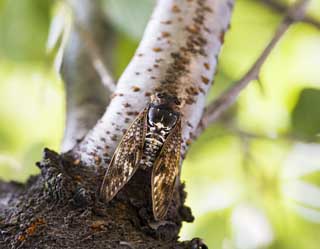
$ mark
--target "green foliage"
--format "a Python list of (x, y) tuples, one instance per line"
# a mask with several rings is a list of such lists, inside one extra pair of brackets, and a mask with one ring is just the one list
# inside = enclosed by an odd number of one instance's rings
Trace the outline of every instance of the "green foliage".
[(298, 136), (305, 139), (311, 139), (316, 137), (320, 132), (320, 90), (316, 89), (303, 89), (300, 93), (298, 101), (292, 113), (292, 125), (293, 133)]
[[(298, 24), (291, 28), (272, 53), (263, 67), (260, 76), (263, 89), (255, 82), (242, 92), (236, 106), (229, 111), (224, 121), (220, 121), (211, 127), (193, 144), (183, 165), (182, 177), (186, 182), (188, 195), (187, 204), (192, 207), (196, 219), (193, 224), (185, 224), (181, 233), (182, 238), (203, 237), (210, 248), (237, 249), (319, 249), (320, 217), (320, 145), (308, 143), (304, 141), (319, 141), (320, 121), (320, 79), (319, 75), (320, 55), (320, 36), (319, 31), (305, 24)], [(38, 170), (33, 164), (41, 157), (41, 149), (46, 146), (58, 151), (64, 123), (64, 94), (62, 84), (50, 64), (46, 63), (45, 46), (52, 7), (50, 0), (0, 0), (0, 178), (22, 181)], [(219, 67), (215, 83), (208, 97), (208, 101), (214, 99), (247, 71), (272, 36), (281, 17), (257, 1), (241, 0), (236, 2), (230, 31), (226, 35), (225, 43), (219, 61)], [(154, 1), (150, 0), (131, 1), (127, 0), (101, 0), (102, 8), (117, 30), (117, 43), (115, 49), (116, 75), (120, 76), (134, 52), (150, 15)], [(320, 7), (320, 0), (313, 0), (311, 12), (316, 15)]]
[(127, 0), (102, 0), (103, 9), (112, 22), (120, 31), (125, 33), (138, 42), (142, 35), (148, 20), (151, 14), (155, 1), (151, 0), (141, 0), (137, 1)]
[(115, 73), (117, 77), (121, 77), (120, 76), (125, 69), (133, 55), (134, 55), (136, 49), (138, 45), (138, 43), (132, 39), (127, 35), (123, 33), (119, 32), (117, 36), (117, 40), (116, 57), (115, 55), (116, 63), (116, 71)]
[(47, 0), (9, 0), (5, 1), (3, 0), (0, 6), (1, 7), (0, 24), (0, 57), (6, 57), (15, 60), (25, 61), (28, 60), (43, 60), (45, 56), (45, 49), (44, 45), (47, 38), (48, 28), (50, 20), (50, 16), (49, 14), (51, 1)]

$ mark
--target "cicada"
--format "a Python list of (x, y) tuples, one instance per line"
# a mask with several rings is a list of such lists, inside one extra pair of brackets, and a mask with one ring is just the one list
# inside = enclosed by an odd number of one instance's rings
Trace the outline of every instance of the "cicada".
[(101, 197), (107, 202), (111, 200), (132, 177), (139, 168), (146, 169), (152, 166), (151, 187), (153, 212), (155, 220), (163, 220), (166, 214), (173, 195), (175, 183), (179, 171), (179, 167), (181, 144), (181, 119), (179, 109), (179, 102), (177, 98), (165, 93), (160, 93), (151, 97), (151, 101), (147, 107), (137, 116), (123, 136), (116, 150), (106, 171), (104, 179), (101, 188)]

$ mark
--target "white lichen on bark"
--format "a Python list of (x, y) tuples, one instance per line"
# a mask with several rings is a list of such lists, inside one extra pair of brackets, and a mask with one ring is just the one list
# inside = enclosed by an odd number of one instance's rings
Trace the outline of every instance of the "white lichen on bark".
[(125, 130), (140, 111), (147, 106), (151, 95), (156, 92), (165, 91), (177, 96), (181, 100), (182, 128), (182, 152), (185, 152), (201, 118), (205, 104), (206, 95), (210, 88), (217, 65), (217, 60), (223, 41), (224, 34), (228, 28), (232, 12), (233, 0), (159, 0), (147, 26), (141, 42), (132, 60), (119, 80), (114, 96), (106, 112), (97, 124), (79, 145), (74, 148), (73, 153), (76, 158), (80, 159), (83, 164), (90, 166), (106, 166)]

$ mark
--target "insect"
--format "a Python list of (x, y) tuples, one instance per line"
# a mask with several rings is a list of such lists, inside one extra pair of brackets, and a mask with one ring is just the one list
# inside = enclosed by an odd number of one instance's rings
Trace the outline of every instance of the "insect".
[(118, 192), (132, 177), (138, 168), (146, 169), (152, 166), (151, 187), (153, 212), (155, 220), (163, 220), (166, 214), (173, 195), (175, 182), (179, 169), (181, 142), (181, 120), (178, 108), (180, 103), (177, 98), (165, 93), (159, 93), (151, 98), (151, 102), (137, 117), (132, 123), (127, 131), (122, 138), (115, 152), (107, 169), (101, 188), (101, 197), (107, 202), (111, 200)]

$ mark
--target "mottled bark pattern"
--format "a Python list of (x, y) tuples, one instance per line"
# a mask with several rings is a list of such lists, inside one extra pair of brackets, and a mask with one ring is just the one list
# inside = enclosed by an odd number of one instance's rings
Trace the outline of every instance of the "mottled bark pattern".
[[(162, 222), (158, 223), (154, 221), (151, 206), (151, 198), (144, 198), (150, 195), (150, 187), (145, 184), (146, 178), (150, 180), (148, 172), (141, 171), (137, 172), (136, 176), (115, 198), (108, 206), (100, 202), (97, 194), (103, 176), (85, 167), (70, 164), (69, 158), (63, 158), (54, 152), (46, 149), (43, 161), (37, 165), (41, 170), (41, 175), (30, 178), (26, 185), (11, 183), (1, 183), (0, 188), (7, 193), (1, 192), (0, 199), (0, 211), (0, 248), (53, 248), (57, 249), (62, 248), (104, 248), (151, 248), (192, 248), (190, 242), (176, 242), (182, 220), (193, 221), (189, 208), (179, 205), (185, 198), (183, 187), (175, 194), (173, 204), (168, 213), (169, 218), (175, 222)], [(191, 244), (197, 245), (199, 241), (195, 240)], [(176, 206), (181, 206), (177, 210)]]
[(181, 101), (182, 127), (182, 155), (186, 151), (188, 143), (200, 120), (205, 103), (205, 98), (210, 86), (217, 64), (217, 59), (223, 40), (224, 34), (229, 24), (233, 0), (194, 0), (190, 1), (182, 0), (160, 0), (157, 4), (148, 24), (142, 40), (132, 60), (118, 82), (116, 91), (106, 112), (94, 128), (86, 137), (80, 145), (73, 150), (74, 157), (82, 161), (84, 165), (95, 167), (106, 167), (120, 139), (129, 125), (138, 114), (142, 110), (148, 105), (151, 95), (159, 91), (165, 91), (178, 97)]
[[(161, 91), (177, 97), (180, 101), (179, 112), (181, 116), (182, 155), (186, 151), (200, 120), (204, 108), (206, 95), (209, 90), (217, 64), (217, 59), (223, 40), (224, 34), (229, 25), (233, 0), (159, 0), (148, 24), (141, 42), (134, 57), (121, 77), (109, 106), (103, 116), (83, 140), (68, 153), (61, 155), (47, 149), (44, 154), (44, 159), (38, 165), (42, 174), (31, 178), (26, 185), (0, 183), (0, 190), (5, 190), (6, 194), (0, 193), (0, 248), (136, 248), (150, 249), (161, 248), (178, 248), (207, 249), (200, 239), (196, 239), (186, 242), (178, 242), (178, 234), (183, 221), (193, 222), (191, 210), (183, 205), (187, 194), (183, 191), (184, 185), (177, 182), (165, 221), (156, 222), (153, 216), (151, 190), (150, 186), (152, 169), (148, 167), (144, 170), (138, 170), (132, 178), (109, 203), (102, 203), (99, 197), (99, 190), (107, 167), (118, 143), (136, 116), (149, 104), (151, 95)], [(90, 98), (84, 97), (85, 103), (90, 103)], [(68, 151), (70, 143), (63, 148)], [(168, 153), (173, 151), (172, 147), (168, 148)], [(161, 172), (161, 164), (156, 169)], [(78, 115), (74, 120), (80, 120)], [(69, 136), (75, 142), (74, 136)]]

